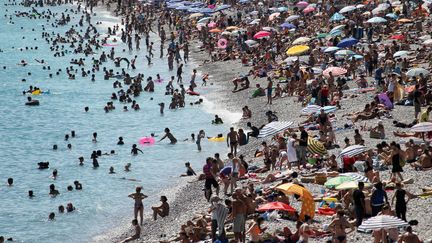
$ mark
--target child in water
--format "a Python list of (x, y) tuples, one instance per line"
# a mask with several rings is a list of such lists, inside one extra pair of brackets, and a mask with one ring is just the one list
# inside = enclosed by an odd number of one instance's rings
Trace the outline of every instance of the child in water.
[(196, 174), (194, 170), (192, 168), (189, 162), (186, 162), (185, 165), (186, 169), (187, 167), (186, 174), (182, 174), (181, 177), (191, 176), (195, 175), (196, 177)]

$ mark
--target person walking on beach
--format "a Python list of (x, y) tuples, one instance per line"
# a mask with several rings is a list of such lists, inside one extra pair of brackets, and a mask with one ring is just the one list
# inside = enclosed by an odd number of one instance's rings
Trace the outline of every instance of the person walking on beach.
[(238, 141), (239, 140), (237, 131), (234, 130), (234, 127), (232, 127), (231, 126), (230, 131), (227, 135), (227, 147), (229, 147), (231, 151), (231, 153), (235, 156), (237, 155), (237, 151)]
[[(415, 198), (415, 196), (402, 188), (402, 184), (400, 182), (396, 183), (396, 189), (392, 199), (392, 203), (393, 205), (395, 198), (396, 200), (395, 209), (397, 217), (405, 221), (406, 221), (407, 204), (410, 199)], [(408, 196), (408, 200), (404, 201), (406, 196)]]
[(364, 183), (362, 182), (358, 182), (358, 189), (356, 189), (353, 193), (353, 198), (355, 210), (356, 220), (356, 225), (357, 227), (361, 225), (364, 217), (365, 209), (365, 196), (363, 192), (364, 187)]
[(203, 168), (203, 172), (205, 177), (205, 183), (204, 187), (205, 191), (205, 197), (209, 202), (212, 192), (212, 185), (216, 190), (216, 194), (219, 195), (219, 185), (216, 179), (217, 178), (218, 168), (218, 162), (209, 156), (206, 160), (206, 163)]
[(148, 197), (142, 193), (141, 194), (142, 187), (136, 187), (136, 192), (129, 195), (127, 196), (135, 200), (134, 209), (134, 219), (137, 220), (138, 218), (138, 212), (140, 216), (140, 225), (143, 225), (143, 213), (144, 209), (142, 200)]
[(301, 133), (300, 135), (300, 139), (297, 139), (298, 143), (297, 149), (298, 153), (298, 155), (297, 157), (299, 161), (298, 166), (299, 171), (302, 164), (304, 169), (306, 166), (306, 156), (308, 141), (308, 134), (305, 130), (303, 126), (300, 126), (299, 129)]
[(232, 196), (234, 200), (233, 199), (232, 206), (232, 212), (229, 218), (233, 220), (233, 229), (235, 240), (235, 242), (240, 242), (245, 243), (245, 228), (247, 212), (247, 207), (242, 194), (242, 190), (240, 189), (236, 189), (234, 194)]
[(137, 219), (133, 219), (132, 221), (132, 225), (133, 225), (135, 230), (135, 234), (132, 236), (127, 238), (120, 242), (121, 243), (129, 242), (140, 238), (141, 231), (141, 227), (138, 224), (138, 223)]
[(273, 86), (273, 82), (269, 76), (267, 79), (268, 83), (267, 84), (267, 104), (272, 104), (272, 94)]
[[(354, 231), (354, 227), (348, 221), (344, 215), (344, 213), (342, 210), (338, 210), (336, 218), (334, 218), (328, 227), (333, 233), (333, 239), (334, 239), (338, 240), (333, 242), (336, 242), (341, 243), (345, 243), (347, 242), (346, 238), (347, 234), (348, 234)], [(346, 227), (352, 229), (348, 232), (345, 232)]]

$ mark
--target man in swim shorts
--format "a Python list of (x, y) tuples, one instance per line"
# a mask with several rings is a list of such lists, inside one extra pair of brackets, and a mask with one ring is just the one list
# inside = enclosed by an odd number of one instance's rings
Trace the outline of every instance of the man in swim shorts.
[(227, 135), (227, 147), (230, 147), (232, 153), (236, 156), (238, 143), (239, 137), (237, 131), (236, 132), (232, 126), (230, 129), (230, 131)]

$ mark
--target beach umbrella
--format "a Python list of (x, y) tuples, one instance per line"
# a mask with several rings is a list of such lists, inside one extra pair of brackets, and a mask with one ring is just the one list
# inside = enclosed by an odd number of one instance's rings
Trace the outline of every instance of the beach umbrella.
[(214, 11), (220, 11), (225, 10), (231, 8), (231, 5), (227, 4), (222, 4), (224, 5), (221, 5), (217, 7), (216, 8)]
[(295, 194), (301, 197), (302, 199), (302, 207), (300, 215), (300, 219), (304, 219), (304, 216), (307, 215), (313, 218), (315, 214), (315, 203), (312, 195), (305, 187), (292, 183), (286, 183), (276, 187), (276, 190), (280, 190), (286, 194)]
[(428, 40), (424, 40), (422, 44), (425, 45), (432, 45), (432, 39), (426, 39)]
[(340, 50), (340, 48), (339, 47), (331, 46), (332, 47), (327, 47), (324, 51), (324, 53), (329, 53), (334, 52)]
[(409, 70), (408, 70), (406, 74), (408, 76), (412, 77), (419, 76), (421, 74), (425, 75), (429, 75), (430, 72), (427, 70), (423, 68), (413, 68)]
[(285, 12), (289, 10), (288, 9), (287, 7), (281, 7), (277, 8), (277, 11), (281, 12)]
[(365, 5), (363, 4), (358, 4), (357, 6), (356, 4), (356, 9), (360, 9), (365, 7)]
[(412, 132), (428, 132), (432, 131), (432, 123), (430, 122), (422, 122), (420, 123), (419, 123), (413, 126), (410, 130)]
[(303, 114), (304, 113), (311, 114), (315, 113), (319, 113), (322, 108), (321, 106), (317, 105), (308, 105), (308, 106), (302, 109)]
[(325, 187), (329, 188), (333, 188), (338, 186), (345, 182), (349, 181), (353, 181), (355, 180), (351, 177), (347, 176), (340, 176), (332, 178), (331, 178), (327, 180), (324, 184)]
[(256, 25), (260, 23), (260, 19), (255, 19), (248, 24), (250, 25)]
[(236, 26), (229, 26), (224, 30), (229, 31), (237, 30), (240, 29)]
[(284, 23), (280, 25), (281, 28), (288, 29), (292, 29), (296, 28), (296, 26), (290, 23)]
[(413, 20), (405, 18), (401, 18), (403, 19), (396, 20), (400, 23), (412, 23), (413, 21)]
[(190, 19), (198, 18), (203, 16), (203, 14), (201, 13), (194, 13), (190, 15), (189, 18)]
[(257, 44), (258, 44), (258, 42), (254, 40), (246, 40), (245, 43), (249, 46), (253, 46)]
[(353, 157), (357, 155), (361, 154), (369, 150), (366, 146), (360, 145), (352, 145), (342, 150), (338, 157)]
[(276, 18), (280, 16), (280, 13), (278, 12), (274, 13), (273, 13), (269, 15), (269, 20), (272, 21)]
[(304, 8), (302, 12), (305, 14), (311, 13), (312, 12), (316, 10), (315, 7), (311, 7), (309, 6), (305, 8), (305, 10)]
[(240, 0), (239, 3), (241, 4), (245, 4), (250, 3), (250, 0)]
[[(342, 190), (357, 189), (358, 187), (358, 181), (346, 181), (348, 182), (343, 182), (343, 183), (335, 187), (336, 190)], [(370, 183), (364, 183), (365, 188), (371, 187), (373, 185)]]
[(276, 32), (278, 31), (274, 28), (269, 26), (268, 26), (261, 28), (265, 31), (272, 32)]
[(365, 176), (358, 173), (353, 173), (349, 172), (351, 173), (344, 173), (339, 175), (343, 176), (347, 176), (350, 177), (354, 179), (354, 181), (361, 182), (370, 182), (368, 178)]
[(308, 137), (308, 140), (307, 149), (310, 154), (317, 154), (322, 156), (327, 154), (327, 151), (324, 145), (319, 141), (310, 137)]
[(312, 39), (308, 37), (300, 37), (298, 38), (292, 42), (293, 45), (302, 44), (303, 44), (308, 42)]
[(343, 68), (337, 67), (329, 67), (323, 71), (323, 75), (326, 77), (330, 77), (329, 76), (330, 71), (334, 77), (343, 75), (347, 73), (347, 70)]
[(285, 122), (275, 121), (270, 123), (269, 123), (262, 128), (259, 133), (258, 138), (261, 138), (277, 134), (277, 133), (287, 129), (288, 128), (292, 125), (293, 125), (293, 122), (291, 121)]
[(330, 33), (334, 32), (338, 30), (341, 30), (346, 27), (345, 26), (344, 24), (341, 25), (339, 25), (333, 28), (332, 29), (329, 33)]
[(280, 202), (271, 202), (259, 206), (257, 210), (258, 211), (263, 212), (273, 210), (283, 211), (290, 212), (296, 212), (296, 210), (291, 206), (287, 204)]
[(298, 15), (292, 15), (288, 17), (287, 17), (285, 21), (286, 22), (290, 22), (295, 20), (301, 17)]
[(339, 13), (335, 13), (335, 15), (334, 13), (330, 19), (330, 21), (340, 21), (345, 19), (345, 15), (344, 17), (343, 15)]
[(305, 8), (310, 4), (305, 1), (301, 1), (297, 3), (296, 2), (296, 7), (301, 8)]
[(266, 31), (261, 31), (257, 32), (253, 37), (256, 39), (259, 39), (270, 36), (271, 34), (270, 32)]
[(357, 55), (353, 55), (353, 57), (357, 60), (362, 60), (364, 57), (361, 55), (355, 54)]
[(390, 39), (399, 40), (404, 40), (405, 38), (405, 36), (401, 35), (394, 35), (390, 37)]
[(223, 31), (217, 28), (215, 28), (208, 31), (211, 33), (218, 33), (223, 32)]
[(370, 18), (368, 21), (367, 19), (367, 23), (377, 24), (382, 23), (386, 23), (387, 21), (387, 20), (381, 17), (374, 17)]
[(408, 56), (409, 52), (407, 51), (398, 51), (394, 53), (393, 56), (395, 58), (405, 57)]
[(386, 17), (396, 20), (398, 17), (395, 13), (390, 13), (386, 14)]
[(297, 45), (295, 46), (294, 46), (288, 49), (286, 53), (287, 53), (287, 55), (293, 56), (297, 56), (302, 54), (308, 51), (309, 51), (310, 47), (305, 45)]
[(341, 40), (337, 45), (337, 47), (344, 48), (350, 47), (358, 43), (358, 40), (355, 38), (349, 37), (351, 38), (346, 38)]
[(325, 38), (329, 35), (326, 33), (320, 33), (316, 35), (316, 38), (320, 39)]
[(342, 8), (339, 12), (340, 14), (347, 13), (353, 11), (357, 9), (356, 6), (346, 6)]
[(200, 8), (202, 9), (198, 9), (198, 12), (202, 13), (206, 13), (209, 14), (214, 13), (214, 10), (209, 8)]
[(232, 166), (226, 166), (222, 168), (219, 173), (224, 175), (228, 175), (230, 174), (232, 170)]
[(218, 25), (214, 22), (210, 22), (210, 23), (206, 25), (210, 28), (214, 28)]
[(211, 19), (211, 17), (203, 17), (205, 18), (201, 18), (201, 19), (196, 22), (198, 23), (204, 23)]
[(368, 219), (363, 221), (363, 222), (358, 228), (358, 229), (363, 231), (387, 229), (402, 227), (405, 227), (409, 225), (408, 223), (396, 217), (388, 215), (380, 215), (378, 216), (372, 217)]

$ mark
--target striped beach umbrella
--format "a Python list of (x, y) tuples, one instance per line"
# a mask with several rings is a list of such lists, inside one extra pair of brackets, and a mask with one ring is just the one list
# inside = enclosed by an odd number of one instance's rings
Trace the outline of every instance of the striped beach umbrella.
[(428, 132), (432, 131), (432, 123), (430, 122), (422, 122), (420, 123), (419, 123), (413, 126), (410, 130), (412, 132)]
[(359, 227), (358, 229), (363, 231), (381, 229), (388, 229), (408, 226), (408, 223), (396, 217), (388, 215), (380, 215), (368, 219), (368, 220), (363, 221), (363, 222)]
[(342, 150), (342, 151), (339, 155), (339, 157), (352, 157), (365, 152), (369, 150), (368, 149), (366, 146), (358, 145), (352, 145)]
[(347, 70), (343, 68), (339, 67), (329, 67), (323, 71), (323, 75), (326, 77), (330, 77), (329, 76), (330, 71), (334, 77), (343, 75), (347, 73)]
[(360, 182), (370, 182), (368, 178), (360, 174), (356, 173), (344, 173), (339, 175), (344, 176), (348, 176), (354, 179), (355, 181)]
[(282, 131), (290, 127), (293, 123), (292, 121), (283, 122), (279, 121), (274, 121), (264, 126), (260, 131), (258, 138), (261, 138), (277, 134), (277, 133)]
[(327, 153), (327, 151), (324, 145), (319, 141), (310, 137), (308, 139), (307, 149), (309, 153), (313, 154), (326, 155)]

